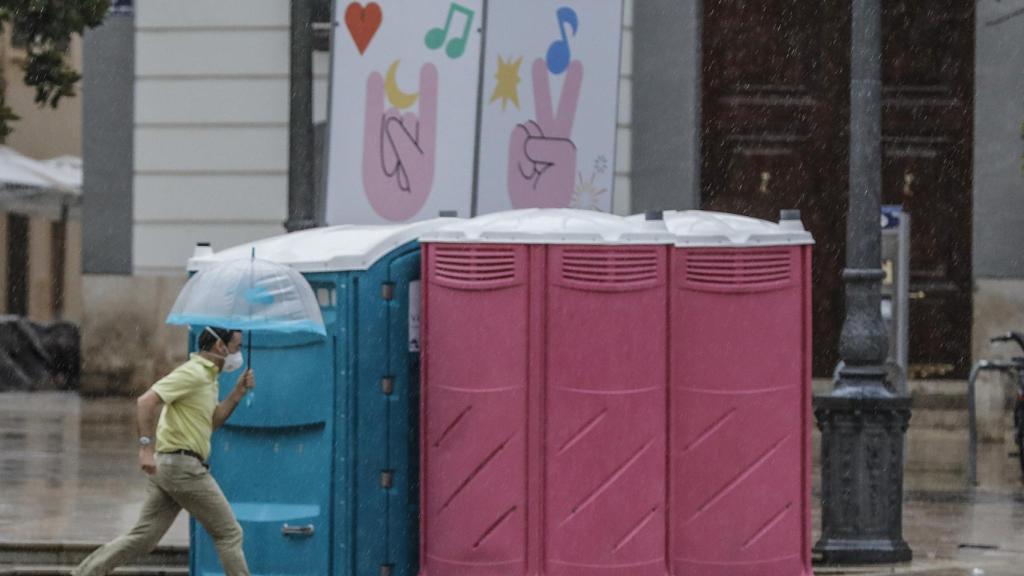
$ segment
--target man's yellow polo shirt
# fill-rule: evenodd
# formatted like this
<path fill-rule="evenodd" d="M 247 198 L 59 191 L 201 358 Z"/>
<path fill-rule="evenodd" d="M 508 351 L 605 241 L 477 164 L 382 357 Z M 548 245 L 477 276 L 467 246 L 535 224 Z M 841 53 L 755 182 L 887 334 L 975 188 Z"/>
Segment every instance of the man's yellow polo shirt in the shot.
<path fill-rule="evenodd" d="M 217 377 L 220 371 L 214 363 L 197 354 L 192 354 L 189 360 L 153 385 L 151 389 L 161 398 L 164 404 L 157 426 L 156 449 L 158 453 L 179 450 L 189 450 L 199 454 L 205 461 L 210 454 L 213 425 L 213 416 L 218 400 L 219 390 Z"/>

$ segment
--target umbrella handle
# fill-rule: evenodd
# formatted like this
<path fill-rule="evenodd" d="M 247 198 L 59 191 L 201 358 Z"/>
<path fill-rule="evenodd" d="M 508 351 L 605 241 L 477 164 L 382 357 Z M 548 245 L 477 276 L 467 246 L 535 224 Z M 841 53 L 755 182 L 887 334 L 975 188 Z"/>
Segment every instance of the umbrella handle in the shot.
<path fill-rule="evenodd" d="M 252 349 L 252 330 L 250 329 L 247 333 L 247 364 L 246 368 L 247 370 L 251 369 Z M 255 259 L 255 246 L 253 246 L 251 254 L 250 273 L 250 285 L 252 285 L 253 267 L 253 263 Z M 249 307 L 250 317 L 252 313 L 252 303 L 250 301 Z"/>
<path fill-rule="evenodd" d="M 251 330 L 247 332 L 247 342 L 246 363 L 246 371 L 251 370 L 252 350 L 252 332 Z M 254 392 L 250 389 L 245 395 L 247 407 L 252 405 Z"/>

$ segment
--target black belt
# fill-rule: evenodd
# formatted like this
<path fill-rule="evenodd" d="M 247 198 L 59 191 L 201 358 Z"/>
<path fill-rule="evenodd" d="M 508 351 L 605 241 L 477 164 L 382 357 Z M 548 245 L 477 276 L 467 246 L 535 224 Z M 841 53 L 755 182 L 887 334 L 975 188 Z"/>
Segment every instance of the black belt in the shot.
<path fill-rule="evenodd" d="M 179 450 L 167 451 L 160 452 L 160 454 L 177 455 L 184 455 L 192 457 L 200 461 L 201 465 L 209 471 L 209 466 L 199 454 L 190 450 L 184 449 Z"/>

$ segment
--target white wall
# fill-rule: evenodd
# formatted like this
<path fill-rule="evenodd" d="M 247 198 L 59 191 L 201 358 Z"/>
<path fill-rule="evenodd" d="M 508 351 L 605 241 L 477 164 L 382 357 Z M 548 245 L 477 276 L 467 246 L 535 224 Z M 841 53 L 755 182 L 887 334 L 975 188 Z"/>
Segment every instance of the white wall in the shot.
<path fill-rule="evenodd" d="M 25 56 L 24 50 L 10 46 L 9 30 L 0 37 L 0 60 L 3 64 L 1 72 L 6 83 L 6 102 L 20 118 L 10 124 L 15 131 L 7 138 L 6 145 L 33 158 L 50 158 L 62 155 L 82 156 L 82 116 L 81 84 L 76 88 L 76 96 L 62 98 L 57 109 L 35 103 L 35 89 L 25 85 L 23 63 Z M 72 40 L 67 57 L 72 67 L 78 72 L 82 72 L 82 37 L 75 35 Z"/>
<path fill-rule="evenodd" d="M 1024 34 L 1024 0 L 979 0 L 977 5 L 975 67 L 973 166 L 973 211 L 972 272 L 974 276 L 972 358 L 976 361 L 982 358 L 1004 357 L 1014 352 L 1012 346 L 991 345 L 988 339 L 995 335 L 1024 328 L 1024 256 L 1020 248 L 1024 238 L 1024 133 L 1024 43 L 1020 42 Z M 993 396 L 999 417 L 1003 416 L 1003 387 L 987 391 Z M 979 383 L 979 393 L 986 391 Z"/>
<path fill-rule="evenodd" d="M 137 0 L 136 5 L 136 59 L 133 218 L 133 266 L 136 274 L 181 274 L 196 241 L 209 241 L 218 249 L 283 232 L 287 209 L 289 54 L 289 2 L 285 0 Z M 318 53 L 314 60 L 314 112 L 316 122 L 326 119 L 328 55 Z"/>
<path fill-rule="evenodd" d="M 972 270 L 975 278 L 1024 278 L 1024 256 L 1020 249 L 1024 236 L 1024 94 L 1024 16 L 1024 0 L 979 0 L 977 5 L 975 67 L 973 167 L 973 215 Z"/>

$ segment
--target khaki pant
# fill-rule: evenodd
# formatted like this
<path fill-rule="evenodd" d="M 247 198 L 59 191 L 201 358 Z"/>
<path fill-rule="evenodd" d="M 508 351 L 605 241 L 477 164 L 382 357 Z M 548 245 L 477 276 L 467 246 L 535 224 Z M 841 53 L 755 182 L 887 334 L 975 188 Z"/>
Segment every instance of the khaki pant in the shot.
<path fill-rule="evenodd" d="M 73 572 L 73 576 L 105 576 L 115 568 L 144 556 L 153 550 L 183 507 L 203 526 L 213 539 L 226 576 L 248 576 L 249 572 L 242 549 L 242 531 L 225 497 L 214 479 L 196 458 L 187 455 L 157 454 L 157 472 L 149 478 L 148 494 L 137 523 L 131 531 L 100 548 L 84 560 Z"/>

